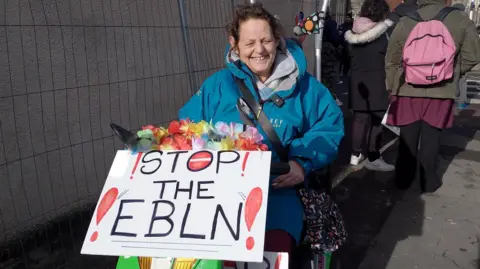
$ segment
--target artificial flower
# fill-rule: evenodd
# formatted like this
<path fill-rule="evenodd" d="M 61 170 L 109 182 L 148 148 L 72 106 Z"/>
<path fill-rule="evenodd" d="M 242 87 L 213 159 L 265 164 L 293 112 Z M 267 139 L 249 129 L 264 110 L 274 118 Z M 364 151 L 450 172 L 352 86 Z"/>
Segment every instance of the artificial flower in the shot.
<path fill-rule="evenodd" d="M 169 134 L 167 129 L 163 127 L 159 127 L 154 129 L 154 137 L 156 144 L 160 144 L 162 139 L 169 135 Z"/>
<path fill-rule="evenodd" d="M 180 150 L 191 150 L 192 148 L 191 140 L 190 142 L 185 136 L 178 134 L 177 134 L 173 136 L 173 141 L 174 147 L 175 147 Z"/>
<path fill-rule="evenodd" d="M 180 127 L 181 128 L 180 122 L 176 121 L 172 121 L 172 123 L 171 121 L 168 127 L 168 130 L 169 134 L 174 134 L 181 133 Z"/>
<path fill-rule="evenodd" d="M 191 124 L 192 122 L 188 120 L 180 120 L 179 125 L 180 123 L 180 133 L 184 134 L 188 134 L 191 135 L 192 131 L 190 128 L 193 126 Z"/>
<path fill-rule="evenodd" d="M 241 138 L 253 140 L 256 143 L 260 143 L 263 141 L 263 137 L 258 131 L 256 128 L 249 126 L 248 126 L 245 132 L 244 132 L 240 134 Z"/>
<path fill-rule="evenodd" d="M 213 150 L 244 150 L 248 151 L 259 150 L 265 151 L 269 149 L 263 142 L 263 137 L 255 127 L 249 127 L 244 131 L 244 124 L 234 123 L 217 122 L 214 126 L 211 122 L 201 121 L 196 123 L 188 120 L 171 121 L 168 128 L 160 127 L 156 127 L 152 125 L 143 126 L 137 133 L 139 142 L 135 150 L 145 151 L 150 149 L 169 150 L 200 150 L 204 149 Z"/>
<path fill-rule="evenodd" d="M 192 149 L 195 150 L 203 150 L 205 149 L 207 144 L 207 140 L 206 139 L 202 139 L 202 137 L 197 137 L 199 138 L 192 138 Z"/>
<path fill-rule="evenodd" d="M 144 129 L 142 130 L 141 130 L 137 132 L 137 136 L 141 139 L 153 139 L 154 135 L 154 134 L 151 129 Z"/>
<path fill-rule="evenodd" d="M 177 148 L 175 148 L 174 142 L 173 138 L 169 137 L 167 137 L 163 139 L 161 144 L 159 145 L 159 149 L 162 150 L 177 150 Z"/>
<path fill-rule="evenodd" d="M 224 136 L 229 136 L 232 138 L 237 138 L 239 134 L 243 132 L 243 124 L 233 123 L 228 124 L 224 122 L 217 122 L 214 127 L 216 133 L 217 133 Z"/>
<path fill-rule="evenodd" d="M 143 125 L 142 130 L 151 130 L 153 132 L 156 127 L 152 125 L 146 125 L 148 126 L 144 126 Z"/>
<path fill-rule="evenodd" d="M 230 137 L 227 136 L 226 138 L 222 139 L 220 143 L 221 143 L 222 150 L 231 150 L 235 149 L 235 144 L 234 140 Z"/>
<path fill-rule="evenodd" d="M 198 136 L 199 135 L 207 133 L 212 130 L 212 128 L 211 124 L 207 123 L 207 122 L 203 120 L 196 124 L 195 132 Z"/>

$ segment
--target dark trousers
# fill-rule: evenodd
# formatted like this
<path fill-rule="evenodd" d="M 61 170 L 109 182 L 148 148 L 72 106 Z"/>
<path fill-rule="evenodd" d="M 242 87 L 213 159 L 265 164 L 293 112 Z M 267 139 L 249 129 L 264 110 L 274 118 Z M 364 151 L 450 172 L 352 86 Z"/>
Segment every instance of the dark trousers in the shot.
<path fill-rule="evenodd" d="M 343 58 L 340 62 L 339 71 L 339 73 L 340 71 L 345 78 L 346 76 L 347 78 L 350 67 L 350 58 L 349 60 L 348 56 L 343 56 Z"/>
<path fill-rule="evenodd" d="M 291 258 L 296 244 L 295 240 L 288 232 L 281 230 L 270 230 L 266 231 L 265 235 L 264 250 L 271 252 L 287 252 L 289 255 L 289 268 L 298 268 L 293 264 L 295 260 Z M 271 265 L 272 269 L 274 265 Z"/>
<path fill-rule="evenodd" d="M 354 111 L 353 120 L 353 127 L 352 150 L 353 154 L 357 155 L 363 152 L 365 144 L 367 147 L 367 155 L 369 160 L 374 161 L 380 157 L 379 149 L 380 151 L 381 136 L 383 127 L 381 122 L 386 111 Z"/>
<path fill-rule="evenodd" d="M 400 138 L 398 154 L 396 165 L 396 182 L 398 188 L 407 189 L 419 174 L 421 187 L 422 191 L 427 192 L 433 192 L 442 186 L 442 181 L 437 172 L 437 157 L 440 147 L 440 141 L 442 130 L 434 127 L 425 122 L 420 120 L 405 126 L 400 126 Z"/>

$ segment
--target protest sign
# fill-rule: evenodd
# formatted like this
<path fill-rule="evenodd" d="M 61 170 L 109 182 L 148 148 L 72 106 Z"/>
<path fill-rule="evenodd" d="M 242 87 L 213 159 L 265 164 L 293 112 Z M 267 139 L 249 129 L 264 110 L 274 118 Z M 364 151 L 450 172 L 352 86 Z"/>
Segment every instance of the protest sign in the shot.
<path fill-rule="evenodd" d="M 217 260 L 229 260 L 253 262 L 261 262 L 263 258 L 263 251 L 270 169 L 271 153 L 258 151 L 153 151 L 132 154 L 127 151 L 118 151 L 98 202 L 82 248 L 81 254 L 125 256 L 162 257 L 182 257 Z"/>

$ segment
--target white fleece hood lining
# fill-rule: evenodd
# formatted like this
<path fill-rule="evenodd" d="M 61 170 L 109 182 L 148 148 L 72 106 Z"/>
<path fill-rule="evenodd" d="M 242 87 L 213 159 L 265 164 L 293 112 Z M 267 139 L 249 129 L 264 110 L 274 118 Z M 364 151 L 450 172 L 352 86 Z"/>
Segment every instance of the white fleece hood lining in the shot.
<path fill-rule="evenodd" d="M 387 20 L 380 22 L 379 21 L 376 25 L 362 33 L 356 33 L 350 30 L 345 33 L 345 39 L 348 43 L 353 44 L 359 44 L 368 43 L 373 41 L 377 39 L 384 34 L 385 34 L 389 27 L 393 26 L 393 21 L 387 19 Z"/>

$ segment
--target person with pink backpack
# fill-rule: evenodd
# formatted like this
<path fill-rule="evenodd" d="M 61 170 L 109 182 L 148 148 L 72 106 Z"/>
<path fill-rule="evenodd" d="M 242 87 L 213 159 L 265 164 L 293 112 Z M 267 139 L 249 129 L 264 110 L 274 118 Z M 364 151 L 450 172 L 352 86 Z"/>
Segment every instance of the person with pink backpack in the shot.
<path fill-rule="evenodd" d="M 399 150 L 396 165 L 396 186 L 402 189 L 408 188 L 419 172 L 421 191 L 429 193 L 434 192 L 442 186 L 442 180 L 437 172 L 436 157 L 439 153 L 441 133 L 443 129 L 452 127 L 453 123 L 455 108 L 456 89 L 459 78 L 480 62 L 480 41 L 474 25 L 465 12 L 445 6 L 451 4 L 441 0 L 418 0 L 419 9 L 400 19 L 390 38 L 386 56 L 386 86 L 391 95 L 391 102 L 387 118 L 387 125 L 400 126 L 400 135 Z"/>

